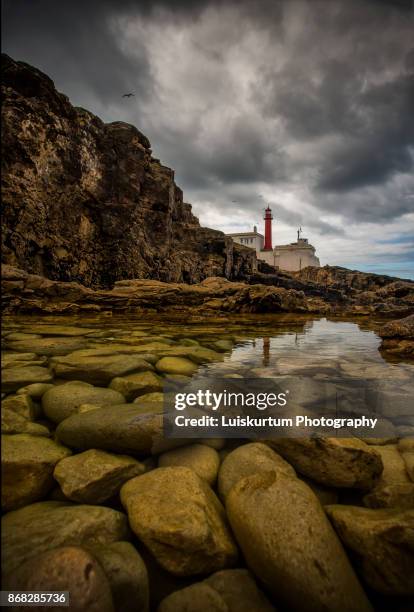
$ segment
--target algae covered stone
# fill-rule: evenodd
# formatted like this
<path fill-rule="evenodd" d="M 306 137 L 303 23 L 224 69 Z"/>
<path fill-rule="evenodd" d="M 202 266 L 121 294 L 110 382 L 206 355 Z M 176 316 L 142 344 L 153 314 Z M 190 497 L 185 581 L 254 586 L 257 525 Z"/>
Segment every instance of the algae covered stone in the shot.
<path fill-rule="evenodd" d="M 59 423 L 76 412 L 79 407 L 83 404 L 93 404 L 101 406 L 110 405 L 121 404 L 125 402 L 124 396 L 120 393 L 112 389 L 96 387 L 81 381 L 72 381 L 65 384 L 55 386 L 44 394 L 42 398 L 42 407 L 45 415 L 55 423 Z"/>
<path fill-rule="evenodd" d="M 414 595 L 414 583 L 412 579 L 414 572 L 414 542 L 413 538 L 414 520 L 414 510 L 406 510 L 389 508 L 373 509 L 354 506 L 336 505 L 325 506 L 325 508 L 339 536 L 346 547 L 353 551 L 359 560 L 358 566 L 365 580 L 374 590 L 387 595 Z"/>
<path fill-rule="evenodd" d="M 317 498 L 309 487 L 299 479 L 286 474 L 279 470 L 258 473 L 245 477 L 234 485 L 227 496 L 226 507 L 230 523 L 238 543 L 241 547 L 248 566 L 281 604 L 288 609 L 301 610 L 305 601 L 307 612 L 348 610 L 347 612 L 360 612 L 372 609 L 342 547 Z"/>
<path fill-rule="evenodd" d="M 133 458 L 123 455 L 116 455 L 96 449 L 92 449 L 63 459 L 57 464 L 54 470 L 54 477 L 58 482 L 64 494 L 68 499 L 82 503 L 102 503 L 117 493 L 124 482 L 135 476 L 142 474 L 145 470 L 145 466 Z"/>
<path fill-rule="evenodd" d="M 4 583 L 7 589 L 17 591 L 41 591 L 45 592 L 58 591 L 68 591 L 70 598 L 69 610 L 95 612 L 115 612 L 109 582 L 99 562 L 87 551 L 79 547 L 67 546 L 44 552 L 28 560 L 15 570 L 10 576 L 6 577 Z M 36 606 L 36 610 L 45 609 L 41 606 Z"/>
<path fill-rule="evenodd" d="M 12 510 L 41 499 L 49 492 L 53 485 L 53 470 L 57 462 L 71 454 L 70 450 L 48 438 L 41 436 L 35 436 L 26 434 L 2 435 L 2 454 L 1 459 L 2 481 L 2 510 Z"/>
<path fill-rule="evenodd" d="M 6 574 L 13 571 L 28 559 L 44 552 L 61 546 L 72 545 L 78 546 L 104 544 L 122 540 L 128 540 L 130 535 L 127 518 L 124 513 L 103 506 L 79 505 L 56 501 L 44 501 L 32 504 L 6 514 L 2 519 L 2 559 L 3 569 Z"/>
<path fill-rule="evenodd" d="M 196 364 L 189 359 L 183 357 L 175 356 L 167 356 L 161 358 L 156 364 L 156 369 L 163 373 L 179 375 L 190 376 L 198 369 Z"/>
<path fill-rule="evenodd" d="M 158 463 L 159 467 L 180 466 L 191 468 L 199 476 L 205 480 L 208 484 L 213 485 L 216 481 L 220 460 L 219 456 L 216 450 L 203 444 L 192 444 L 187 446 L 182 447 L 168 451 L 160 455 Z"/>
<path fill-rule="evenodd" d="M 150 551 L 162 567 L 177 576 L 190 576 L 219 570 L 233 565 L 237 557 L 237 550 L 227 525 L 223 507 L 208 485 L 191 469 L 184 467 L 159 468 L 129 481 L 121 488 L 121 501 L 127 512 L 131 528 Z"/>

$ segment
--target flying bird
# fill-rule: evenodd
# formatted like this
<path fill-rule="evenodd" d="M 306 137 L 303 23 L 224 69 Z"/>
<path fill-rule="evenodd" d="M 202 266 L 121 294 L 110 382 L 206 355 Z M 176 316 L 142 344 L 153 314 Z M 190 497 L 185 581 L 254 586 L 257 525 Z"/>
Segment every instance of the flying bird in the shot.
<path fill-rule="evenodd" d="M 122 99 L 123 98 L 135 97 L 135 94 L 133 93 L 126 93 L 122 95 Z"/>

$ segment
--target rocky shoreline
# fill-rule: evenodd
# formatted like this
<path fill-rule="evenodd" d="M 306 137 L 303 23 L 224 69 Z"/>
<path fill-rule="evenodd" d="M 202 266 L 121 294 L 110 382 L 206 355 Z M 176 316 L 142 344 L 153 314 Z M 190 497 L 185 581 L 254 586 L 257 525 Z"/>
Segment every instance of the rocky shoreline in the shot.
<path fill-rule="evenodd" d="M 408 438 L 410 411 L 403 398 L 392 409 L 400 423 L 386 439 L 277 438 L 263 441 L 211 439 L 205 440 L 164 439 L 162 424 L 164 383 L 185 384 L 203 364 L 222 363 L 241 339 L 234 331 L 210 336 L 200 327 L 196 337 L 180 326 L 163 334 L 142 325 L 102 329 L 58 322 L 62 317 L 32 320 L 12 317 L 3 333 L 2 408 L 2 522 L 3 588 L 15 590 L 70 590 L 72 609 L 105 612 L 157 611 L 268 612 L 283 609 L 306 610 L 349 611 L 389 610 L 408 611 L 413 592 L 414 551 L 410 540 L 414 516 L 413 438 Z M 400 388 L 410 388 L 409 371 L 400 371 Z M 396 332 L 406 328 L 408 323 L 400 323 Z"/>

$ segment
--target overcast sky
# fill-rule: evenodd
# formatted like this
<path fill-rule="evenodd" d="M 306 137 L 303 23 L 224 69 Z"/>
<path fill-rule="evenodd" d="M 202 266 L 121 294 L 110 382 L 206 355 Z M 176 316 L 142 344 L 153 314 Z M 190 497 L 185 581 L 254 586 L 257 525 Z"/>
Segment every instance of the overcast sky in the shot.
<path fill-rule="evenodd" d="M 204 225 L 228 231 L 246 231 L 256 224 L 262 229 L 263 206 L 270 203 L 274 216 L 273 241 L 279 244 L 294 241 L 299 224 L 316 248 L 321 262 L 414 278 L 414 15 L 410 0 L 169 0 L 160 1 L 106 0 L 4 0 L 3 5 L 3 50 L 15 59 L 29 62 L 47 73 L 74 104 L 87 108 L 106 121 L 124 120 L 134 124 L 150 138 L 155 156 L 176 170 L 176 180 Z M 133 91 L 136 97 L 122 98 L 122 94 Z"/>

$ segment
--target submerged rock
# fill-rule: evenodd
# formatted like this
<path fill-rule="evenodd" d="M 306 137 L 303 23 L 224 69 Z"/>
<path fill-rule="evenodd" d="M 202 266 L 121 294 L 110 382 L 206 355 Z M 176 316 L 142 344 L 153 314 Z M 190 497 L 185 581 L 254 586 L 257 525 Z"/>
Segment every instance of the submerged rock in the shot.
<path fill-rule="evenodd" d="M 410 479 L 408 475 L 403 457 L 399 451 L 397 445 L 391 444 L 380 446 L 373 447 L 381 456 L 384 468 L 380 478 L 375 486 L 363 499 L 365 505 L 371 508 L 391 507 L 410 508 L 414 508 L 414 484 Z"/>
<path fill-rule="evenodd" d="M 2 434 L 19 434 L 21 433 L 49 437 L 51 432 L 43 425 L 31 422 L 19 414 L 7 408 L 2 408 L 1 413 L 1 430 Z"/>
<path fill-rule="evenodd" d="M 219 570 L 233 565 L 237 557 L 237 549 L 227 526 L 223 507 L 208 485 L 193 471 L 185 467 L 170 467 L 157 469 L 129 481 L 121 488 L 121 501 L 127 511 L 131 528 L 154 556 L 160 565 L 173 574 L 179 576 L 190 576 Z"/>
<path fill-rule="evenodd" d="M 301 610 L 305 604 L 307 612 L 347 610 L 357 612 L 370 611 L 371 607 L 357 579 L 345 553 L 317 498 L 308 486 L 297 478 L 285 474 L 281 471 L 258 473 L 245 477 L 234 485 L 227 496 L 226 507 L 231 526 L 241 547 L 248 566 L 279 602 L 288 609 Z"/>
<path fill-rule="evenodd" d="M 127 375 L 123 377 L 117 377 L 112 380 L 109 386 L 110 388 L 123 394 L 129 401 L 135 399 L 137 396 L 162 391 L 163 387 L 162 379 L 154 373 L 150 371 Z"/>
<path fill-rule="evenodd" d="M 2 370 L 2 375 L 1 386 L 2 392 L 11 392 L 15 391 L 21 387 L 34 383 L 50 383 L 54 378 L 47 368 L 35 365 L 28 365 L 23 367 L 15 366 L 17 367 L 10 367 Z"/>
<path fill-rule="evenodd" d="M 295 477 L 296 473 L 292 466 L 288 463 L 267 445 L 262 443 L 249 443 L 240 446 L 228 454 L 223 461 L 219 471 L 218 488 L 221 498 L 225 499 L 233 486 L 244 477 L 260 472 L 277 471 L 281 471 L 287 475 Z"/>
<path fill-rule="evenodd" d="M 82 503 L 100 504 L 110 498 L 118 492 L 123 483 L 145 471 L 145 466 L 132 458 L 124 455 L 116 455 L 93 449 L 60 460 L 54 470 L 54 477 L 59 483 L 64 494 L 68 499 Z"/>
<path fill-rule="evenodd" d="M 149 589 L 147 569 L 141 557 L 136 549 L 128 542 L 119 542 L 94 546 L 88 545 L 87 547 L 98 561 L 102 568 L 109 583 L 116 612 L 148 612 L 149 608 Z"/>
<path fill-rule="evenodd" d="M 56 375 L 61 378 L 72 380 L 78 380 L 97 385 L 108 385 L 110 381 L 116 377 L 123 376 L 135 372 L 151 370 L 152 366 L 144 359 L 140 355 L 128 354 L 116 354 L 118 353 L 106 354 L 87 355 L 74 352 L 62 357 L 57 357 L 53 359 L 52 366 Z"/>
<path fill-rule="evenodd" d="M 82 548 L 73 546 L 67 546 L 44 552 L 28 560 L 20 566 L 5 579 L 5 588 L 18 591 L 68 591 L 70 599 L 70 610 L 76 612 L 115 612 L 112 599 L 110 586 L 104 571 L 96 559 L 88 552 Z M 36 610 L 44 608 L 44 606 L 36 606 Z M 52 609 L 58 609 L 54 605 Z"/>
<path fill-rule="evenodd" d="M 1 469 L 2 473 L 2 508 L 6 511 L 13 510 L 41 499 L 46 495 L 53 486 L 53 470 L 58 461 L 71 454 L 70 450 L 48 438 L 41 436 L 36 436 L 25 434 L 18 434 L 14 435 L 2 435 Z"/>
<path fill-rule="evenodd" d="M 126 515 L 115 510 L 101 506 L 79 505 L 55 501 L 42 501 L 8 513 L 2 519 L 2 557 L 3 569 L 6 574 L 13 571 L 28 559 L 49 550 L 62 546 L 70 545 L 81 546 L 89 544 L 104 544 L 129 539 L 129 531 Z"/>
<path fill-rule="evenodd" d="M 55 423 L 59 423 L 76 412 L 79 407 L 83 404 L 95 404 L 99 406 L 122 404 L 125 400 L 124 396 L 120 393 L 112 389 L 95 387 L 87 383 L 79 381 L 72 381 L 65 384 L 55 386 L 44 394 L 42 398 L 42 407 L 46 416 Z"/>
<path fill-rule="evenodd" d="M 26 395 L 34 399 L 41 399 L 45 392 L 54 387 L 54 384 L 40 383 L 34 383 L 20 388 L 17 392 L 18 395 Z"/>
<path fill-rule="evenodd" d="M 220 463 L 220 459 L 216 450 L 205 445 L 201 444 L 192 444 L 187 446 L 165 452 L 159 456 L 158 467 L 183 466 L 192 469 L 195 473 L 206 481 L 210 486 L 215 483 Z"/>
<path fill-rule="evenodd" d="M 4 399 L 1 403 L 2 409 L 12 411 L 18 415 L 30 421 L 34 420 L 40 416 L 40 410 L 38 405 L 32 400 L 30 396 L 26 395 L 19 395 L 10 395 Z"/>
<path fill-rule="evenodd" d="M 362 575 L 367 583 L 375 590 L 386 595 L 414 595 L 414 584 L 412 578 L 414 571 L 414 549 L 413 540 L 414 510 L 384 509 L 371 509 L 354 506 L 333 505 L 324 507 L 344 545 L 356 554 L 359 560 L 358 566 Z"/>
<path fill-rule="evenodd" d="M 398 444 L 398 449 L 402 456 L 405 464 L 406 470 L 411 480 L 414 482 L 414 437 L 411 437 L 400 440 Z"/>
<path fill-rule="evenodd" d="M 317 482 L 328 486 L 364 489 L 368 490 L 372 488 L 382 473 L 383 467 L 381 457 L 372 447 L 357 439 L 317 438 L 275 438 L 266 442 L 284 457 L 300 473 Z"/>
<path fill-rule="evenodd" d="M 190 360 L 182 357 L 163 357 L 157 362 L 155 367 L 159 371 L 163 373 L 179 375 L 190 376 L 197 370 L 197 365 Z"/>
<path fill-rule="evenodd" d="M 168 439 L 163 437 L 163 416 L 157 403 L 150 401 L 147 405 L 125 404 L 114 406 L 108 406 L 95 410 L 72 415 L 60 423 L 56 431 L 58 439 L 71 448 L 82 450 L 98 449 L 143 456 L 150 454 L 157 454 L 189 442 L 189 440 Z"/>

